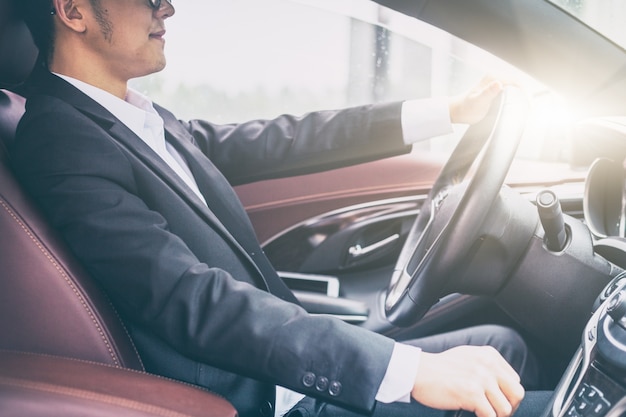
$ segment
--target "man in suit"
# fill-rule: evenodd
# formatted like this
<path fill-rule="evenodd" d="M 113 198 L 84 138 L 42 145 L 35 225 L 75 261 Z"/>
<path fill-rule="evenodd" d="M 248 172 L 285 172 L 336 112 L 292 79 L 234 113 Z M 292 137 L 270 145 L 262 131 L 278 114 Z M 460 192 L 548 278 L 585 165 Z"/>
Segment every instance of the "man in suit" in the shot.
<path fill-rule="evenodd" d="M 440 409 L 466 409 L 480 416 L 509 416 L 519 405 L 524 393 L 518 374 L 496 349 L 458 344 L 484 345 L 492 338 L 521 372 L 533 373 L 533 361 L 518 335 L 500 328 L 486 328 L 405 344 L 331 318 L 309 316 L 278 277 L 259 246 L 247 217 L 230 184 L 304 173 L 398 154 L 409 151 L 403 124 L 412 104 L 392 103 L 313 113 L 302 117 L 282 116 L 274 120 L 220 126 L 204 121 L 180 122 L 169 112 L 126 87 L 130 79 L 161 70 L 165 64 L 164 50 L 165 20 L 175 12 L 168 0 L 16 0 L 40 49 L 41 59 L 26 87 L 30 97 L 11 152 L 16 174 L 83 264 L 108 293 L 127 324 L 149 371 L 203 386 L 227 397 L 244 417 L 274 415 L 276 385 L 308 395 L 291 410 L 291 415 L 415 415 L 441 415 Z M 444 107 L 454 122 L 471 122 L 481 118 L 500 85 L 491 83 Z"/>

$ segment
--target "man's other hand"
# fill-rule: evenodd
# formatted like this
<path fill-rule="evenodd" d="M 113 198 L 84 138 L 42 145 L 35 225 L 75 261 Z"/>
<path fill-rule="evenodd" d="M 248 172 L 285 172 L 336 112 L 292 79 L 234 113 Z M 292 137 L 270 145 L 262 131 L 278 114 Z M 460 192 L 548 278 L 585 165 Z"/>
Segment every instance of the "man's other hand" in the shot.
<path fill-rule="evenodd" d="M 461 346 L 436 354 L 423 352 L 420 357 L 417 375 L 411 395 L 416 401 L 433 408 L 445 410 L 464 410 L 473 412 L 479 417 L 507 417 L 513 414 L 524 396 L 524 391 L 518 375 L 499 353 L 492 347 Z"/>

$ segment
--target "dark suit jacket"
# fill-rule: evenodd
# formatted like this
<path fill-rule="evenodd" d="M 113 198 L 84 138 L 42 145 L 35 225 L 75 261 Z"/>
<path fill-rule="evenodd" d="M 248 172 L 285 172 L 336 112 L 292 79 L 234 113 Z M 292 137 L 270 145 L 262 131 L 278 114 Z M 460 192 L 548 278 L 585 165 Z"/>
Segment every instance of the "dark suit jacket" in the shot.
<path fill-rule="evenodd" d="M 309 316 L 299 305 L 279 299 L 292 297 L 276 280 L 275 272 L 259 247 L 250 222 L 230 185 L 267 178 L 300 174 L 405 152 L 399 125 L 400 104 L 365 106 L 340 111 L 318 112 L 299 118 L 282 116 L 274 120 L 220 126 L 201 121 L 181 122 L 165 109 L 157 108 L 165 121 L 167 140 L 183 154 L 209 206 L 204 205 L 174 172 L 141 140 L 100 105 L 58 77 L 40 68 L 32 77 L 26 115 L 20 123 L 11 155 L 17 176 L 79 258 L 108 293 L 129 327 L 148 370 L 209 388 L 230 400 L 243 416 L 259 416 L 274 402 L 275 383 L 352 409 L 371 410 L 394 344 L 387 338 L 331 318 Z"/>

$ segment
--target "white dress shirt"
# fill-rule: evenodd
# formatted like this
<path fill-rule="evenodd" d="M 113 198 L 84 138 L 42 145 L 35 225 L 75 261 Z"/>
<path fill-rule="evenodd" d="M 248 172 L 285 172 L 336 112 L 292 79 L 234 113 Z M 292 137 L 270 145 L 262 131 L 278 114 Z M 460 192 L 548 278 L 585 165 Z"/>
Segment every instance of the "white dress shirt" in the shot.
<path fill-rule="evenodd" d="M 157 113 L 151 101 L 141 94 L 131 89 L 127 91 L 126 101 L 103 90 L 73 78 L 60 74 L 55 74 L 73 85 L 102 106 L 112 114 L 146 143 L 174 171 L 206 205 L 206 202 L 198 187 L 186 162 L 180 153 L 170 144 L 165 140 L 164 121 Z"/>
<path fill-rule="evenodd" d="M 154 108 L 151 100 L 129 88 L 125 101 L 105 91 L 65 75 L 56 74 L 70 83 L 104 107 L 139 137 L 173 169 L 176 173 L 205 204 L 206 203 L 184 158 L 165 140 L 164 123 Z M 401 120 L 404 143 L 410 144 L 439 135 L 447 134 L 452 132 L 447 98 L 431 98 L 403 102 L 401 113 Z M 400 401 L 409 402 L 417 370 L 421 349 L 401 343 L 395 343 L 392 355 L 385 374 L 376 396 L 376 400 L 385 403 Z M 275 417 L 282 416 L 305 396 L 277 385 Z"/>

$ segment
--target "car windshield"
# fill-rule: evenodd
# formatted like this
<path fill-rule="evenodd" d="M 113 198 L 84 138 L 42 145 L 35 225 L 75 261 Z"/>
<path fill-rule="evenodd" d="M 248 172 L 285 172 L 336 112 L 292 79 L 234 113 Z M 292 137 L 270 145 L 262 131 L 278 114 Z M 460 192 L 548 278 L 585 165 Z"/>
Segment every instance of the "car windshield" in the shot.
<path fill-rule="evenodd" d="M 622 0 L 548 0 L 551 2 L 594 29 L 623 48 L 626 48 L 626 27 L 623 22 L 626 22 L 626 3 Z"/>

